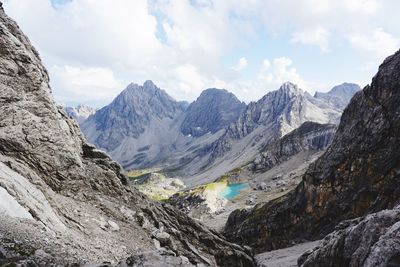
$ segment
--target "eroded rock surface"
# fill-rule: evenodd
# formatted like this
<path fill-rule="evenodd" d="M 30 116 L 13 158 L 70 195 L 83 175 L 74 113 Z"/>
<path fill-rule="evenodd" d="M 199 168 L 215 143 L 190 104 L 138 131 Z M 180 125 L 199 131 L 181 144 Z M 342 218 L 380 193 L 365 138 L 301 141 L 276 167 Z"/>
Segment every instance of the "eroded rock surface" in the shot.
<path fill-rule="evenodd" d="M 301 256 L 298 261 L 298 265 L 303 267 L 324 266 L 328 267 L 345 266 L 354 266 L 375 267 L 396 266 L 400 266 L 400 209 L 398 207 L 392 210 L 385 210 L 368 215 L 364 218 L 358 218 L 340 223 L 331 234 L 327 235 L 317 247 Z"/>
<path fill-rule="evenodd" d="M 309 121 L 307 121 L 298 128 L 294 130 L 277 141 L 269 144 L 260 153 L 253 162 L 252 162 L 247 166 L 254 172 L 264 172 L 281 163 L 288 160 L 291 157 L 301 152 L 310 150 L 319 151 L 324 150 L 332 141 L 337 127 L 333 124 L 321 124 Z"/>

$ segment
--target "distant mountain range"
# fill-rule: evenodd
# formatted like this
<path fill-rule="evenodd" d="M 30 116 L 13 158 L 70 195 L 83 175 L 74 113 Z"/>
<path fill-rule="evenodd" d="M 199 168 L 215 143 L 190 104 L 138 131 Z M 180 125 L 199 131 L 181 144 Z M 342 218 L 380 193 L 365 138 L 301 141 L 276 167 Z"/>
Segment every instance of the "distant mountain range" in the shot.
<path fill-rule="evenodd" d="M 95 114 L 96 110 L 95 108 L 90 107 L 86 105 L 79 105 L 76 107 L 64 107 L 65 112 L 69 115 L 68 116 L 76 120 L 78 123 L 79 124 L 83 123 L 89 116 Z"/>
<path fill-rule="evenodd" d="M 127 169 L 158 167 L 164 168 L 164 171 L 184 178 L 188 184 L 197 184 L 212 180 L 226 172 L 254 158 L 269 142 L 276 140 L 295 129 L 307 121 L 322 123 L 338 124 L 342 111 L 356 91 L 360 90 L 359 85 L 346 83 L 336 86 L 326 93 L 317 93 L 313 96 L 290 82 L 283 84 L 278 90 L 270 92 L 256 102 L 252 102 L 247 105 L 239 100 L 231 93 L 224 89 L 207 89 L 191 104 L 176 101 L 151 81 L 146 81 L 143 85 L 131 84 L 107 106 L 98 110 L 91 116 L 81 123 L 81 127 L 88 140 L 99 148 L 106 151 L 116 160 Z"/>

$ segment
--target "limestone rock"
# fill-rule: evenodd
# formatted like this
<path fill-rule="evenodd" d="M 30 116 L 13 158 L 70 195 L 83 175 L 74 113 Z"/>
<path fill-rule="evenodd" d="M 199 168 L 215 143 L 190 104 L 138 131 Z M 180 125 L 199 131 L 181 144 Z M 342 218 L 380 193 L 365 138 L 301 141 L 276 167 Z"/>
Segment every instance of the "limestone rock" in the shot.
<path fill-rule="evenodd" d="M 370 214 L 363 218 L 359 218 L 343 222 L 338 225 L 332 233 L 326 236 L 319 246 L 301 256 L 298 261 L 299 266 L 305 267 L 324 266 L 328 267 L 343 266 L 385 267 L 386 266 L 399 266 L 400 262 L 400 246 L 399 242 L 400 236 L 400 209 L 396 208 L 392 210 L 385 210 L 375 213 Z"/>

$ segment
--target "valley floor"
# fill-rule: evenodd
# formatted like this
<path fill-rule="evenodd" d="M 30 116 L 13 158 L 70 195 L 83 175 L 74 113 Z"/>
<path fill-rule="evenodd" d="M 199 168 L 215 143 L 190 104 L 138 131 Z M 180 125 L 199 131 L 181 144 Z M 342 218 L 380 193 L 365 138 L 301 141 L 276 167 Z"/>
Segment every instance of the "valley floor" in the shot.
<path fill-rule="evenodd" d="M 248 178 L 247 181 L 242 178 L 239 180 L 248 182 L 251 187 L 241 190 L 239 195 L 232 200 L 227 201 L 226 205 L 216 213 L 208 214 L 198 218 L 201 222 L 209 227 L 221 232 L 231 212 L 236 209 L 251 208 L 260 203 L 265 203 L 286 194 L 291 190 L 295 188 L 301 180 L 301 177 L 309 166 L 309 164 L 319 157 L 322 152 L 304 152 L 283 163 L 278 165 L 266 172 L 258 174 L 245 173 L 239 174 Z M 255 191 L 254 189 L 258 187 Z"/>

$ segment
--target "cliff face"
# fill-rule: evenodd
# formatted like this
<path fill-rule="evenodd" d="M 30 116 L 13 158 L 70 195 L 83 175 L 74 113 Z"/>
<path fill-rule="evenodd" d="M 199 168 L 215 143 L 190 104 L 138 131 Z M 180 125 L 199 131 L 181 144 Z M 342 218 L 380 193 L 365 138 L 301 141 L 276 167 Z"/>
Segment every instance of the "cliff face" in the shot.
<path fill-rule="evenodd" d="M 292 243 L 304 239 L 314 239 L 319 238 L 332 231 L 335 225 L 342 220 L 361 216 L 387 208 L 393 208 L 400 197 L 400 152 L 399 148 L 400 142 L 400 51 L 385 60 L 371 84 L 355 95 L 344 112 L 334 140 L 328 149 L 316 162 L 311 165 L 296 189 L 287 195 L 251 210 L 237 210 L 231 214 L 225 228 L 225 235 L 229 240 L 249 245 L 260 251 L 264 251 L 287 246 Z"/>
<path fill-rule="evenodd" d="M 321 124 L 309 121 L 304 123 L 298 128 L 294 130 L 277 141 L 269 144 L 265 147 L 262 150 L 255 160 L 248 165 L 249 169 L 254 172 L 264 172 L 281 163 L 287 160 L 291 157 L 303 151 L 311 150 L 316 151 L 325 149 L 332 141 L 337 127 L 332 124 Z"/>
<path fill-rule="evenodd" d="M 14 21 L 7 17 L 1 7 L 0 12 L 0 215 L 0 264 L 26 264 L 39 266 L 100 263 L 104 261 L 114 264 L 132 254 L 139 254 L 146 250 L 153 251 L 155 256 L 151 259 L 161 264 L 165 255 L 173 262 L 179 261 L 181 265 L 201 263 L 208 265 L 235 266 L 253 266 L 253 261 L 247 250 L 226 241 L 220 236 L 166 205 L 151 202 L 136 190 L 125 186 L 126 178 L 119 165 L 102 152 L 87 144 L 76 123 L 67 116 L 62 109 L 57 108 L 52 98 L 48 75 L 40 60 L 37 52 L 31 45 Z"/>

